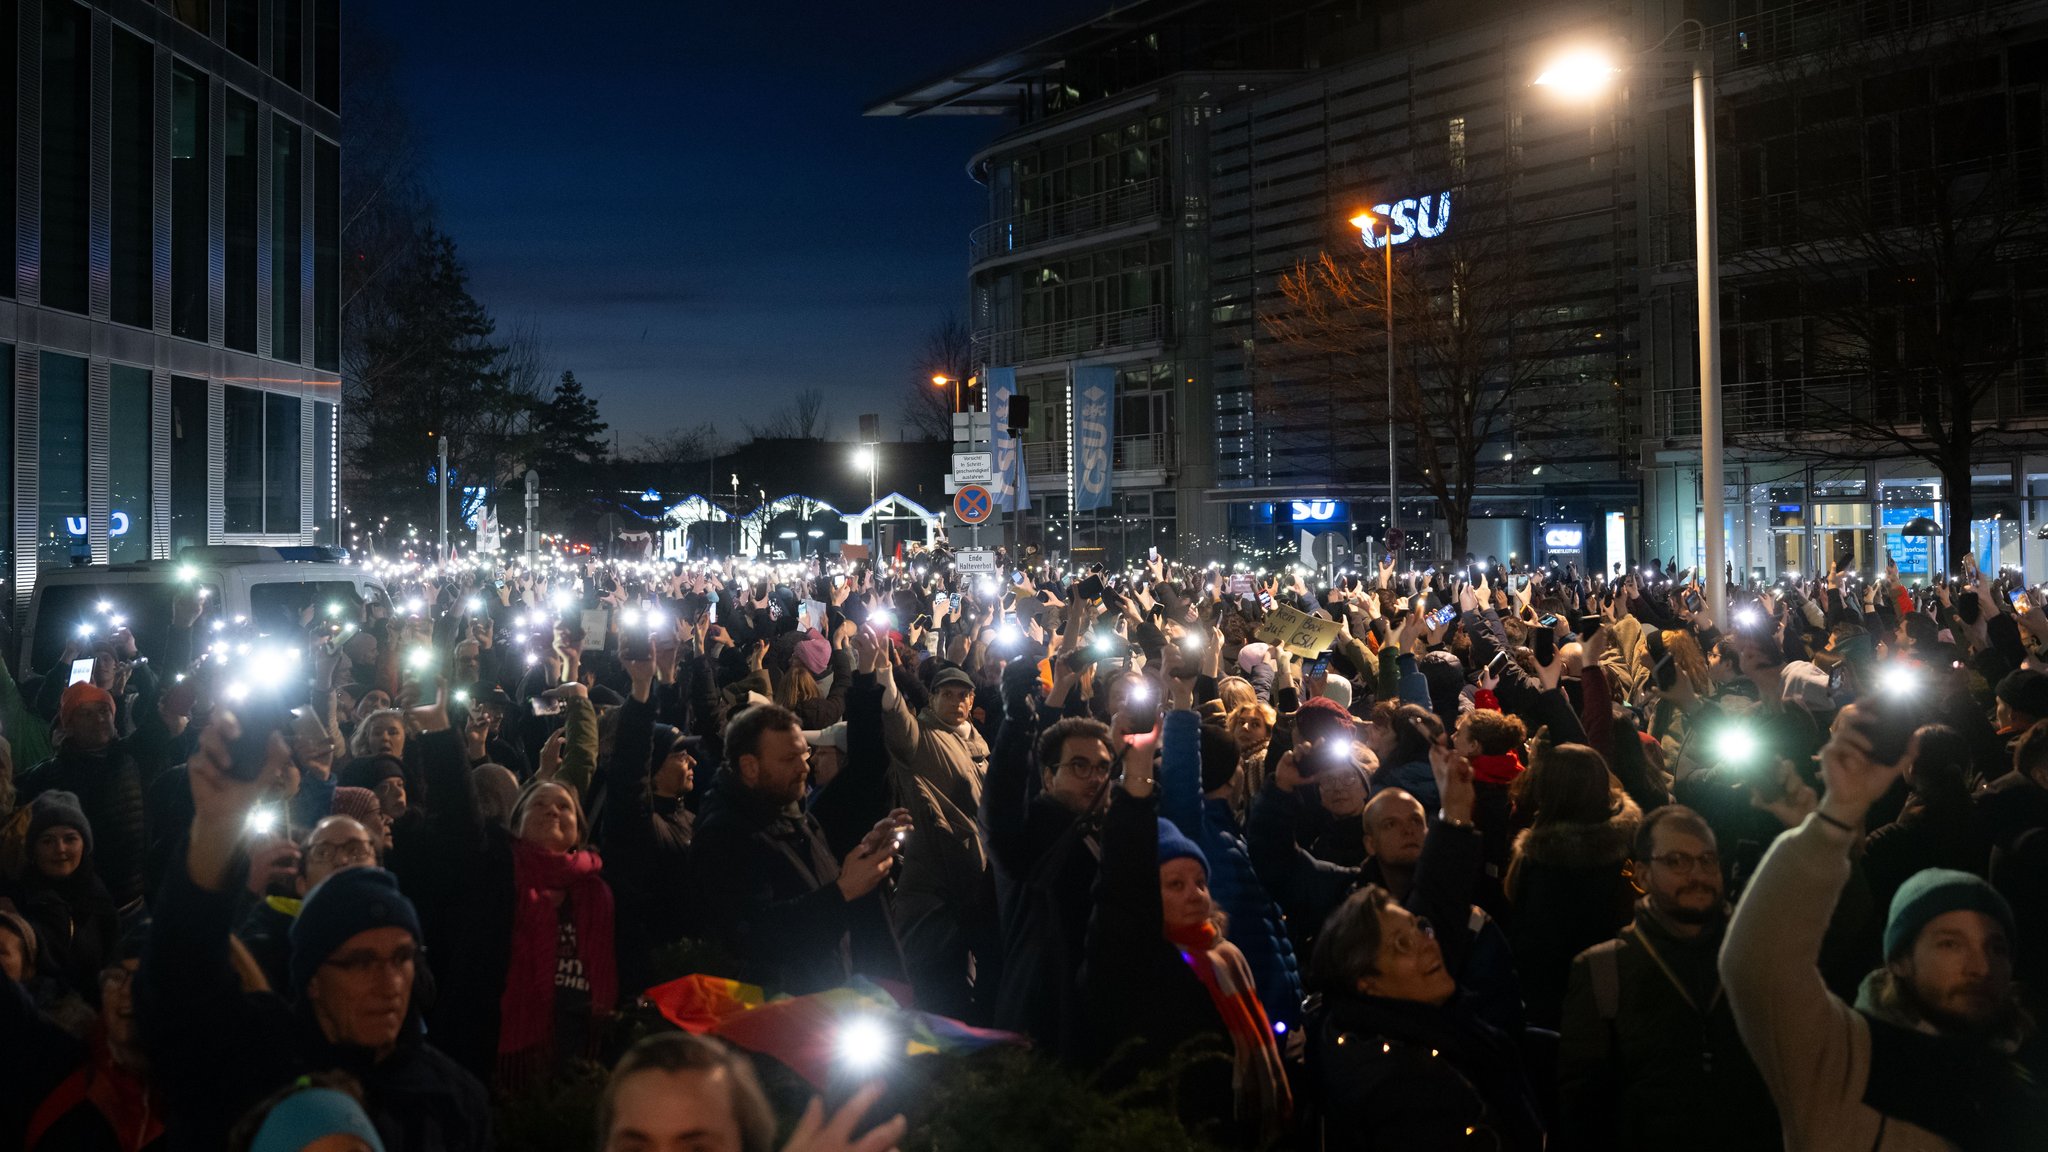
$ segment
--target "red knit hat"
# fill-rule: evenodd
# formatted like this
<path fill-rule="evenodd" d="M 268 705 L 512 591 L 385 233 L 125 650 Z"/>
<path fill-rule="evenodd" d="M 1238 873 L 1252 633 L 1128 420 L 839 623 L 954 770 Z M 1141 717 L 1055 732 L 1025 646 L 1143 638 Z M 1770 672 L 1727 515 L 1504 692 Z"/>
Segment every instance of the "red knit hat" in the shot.
<path fill-rule="evenodd" d="M 114 707 L 114 700 L 108 692 L 89 681 L 81 681 L 66 688 L 61 697 L 58 718 L 60 725 L 68 727 L 74 713 L 80 708 L 88 704 L 103 703 L 110 708 Z"/>

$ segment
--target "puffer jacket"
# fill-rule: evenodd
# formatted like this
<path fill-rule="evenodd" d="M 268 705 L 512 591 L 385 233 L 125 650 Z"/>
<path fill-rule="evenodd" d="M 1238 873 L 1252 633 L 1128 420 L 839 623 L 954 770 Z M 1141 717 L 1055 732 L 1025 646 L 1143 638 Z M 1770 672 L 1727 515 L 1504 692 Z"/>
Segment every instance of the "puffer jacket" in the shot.
<path fill-rule="evenodd" d="M 1165 717 L 1160 778 L 1161 814 L 1201 848 L 1208 860 L 1211 895 L 1229 918 L 1232 941 L 1244 955 L 1256 981 L 1259 998 L 1270 1020 L 1292 1028 L 1299 1022 L 1302 992 L 1298 966 L 1284 917 L 1253 869 L 1248 847 L 1225 798 L 1207 799 L 1201 793 L 1201 736 L 1199 715 L 1191 711 L 1174 711 Z"/>

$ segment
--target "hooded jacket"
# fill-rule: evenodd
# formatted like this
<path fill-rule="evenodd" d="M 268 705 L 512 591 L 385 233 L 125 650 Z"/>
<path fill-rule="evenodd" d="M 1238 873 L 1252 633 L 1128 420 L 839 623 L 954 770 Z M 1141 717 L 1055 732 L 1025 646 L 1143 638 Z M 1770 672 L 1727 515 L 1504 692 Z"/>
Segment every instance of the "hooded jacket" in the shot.
<path fill-rule="evenodd" d="M 611 757 L 601 765 L 605 869 L 617 901 L 616 918 L 622 992 L 630 995 L 640 990 L 651 977 L 644 964 L 651 949 L 680 940 L 687 933 L 689 885 L 694 818 L 677 797 L 661 797 L 654 792 L 651 780 L 677 736 L 673 728 L 655 722 L 655 704 L 629 697 L 620 709 Z"/>
<path fill-rule="evenodd" d="M 1507 929 L 1524 991 L 1529 1023 L 1543 1028 L 1557 1027 L 1573 958 L 1589 947 L 1611 939 L 1632 918 L 1634 896 L 1627 867 L 1642 814 L 1624 794 L 1606 820 L 1596 823 L 1541 821 L 1517 835 L 1508 877 L 1507 896 L 1512 906 Z"/>

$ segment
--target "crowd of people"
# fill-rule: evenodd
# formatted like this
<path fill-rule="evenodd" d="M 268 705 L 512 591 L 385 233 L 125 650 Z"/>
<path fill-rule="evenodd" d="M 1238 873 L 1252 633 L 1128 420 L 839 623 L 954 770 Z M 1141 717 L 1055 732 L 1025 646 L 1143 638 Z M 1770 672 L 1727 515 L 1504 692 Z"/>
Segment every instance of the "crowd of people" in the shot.
<path fill-rule="evenodd" d="M 1009 1042 L 1179 1126 L 1190 1147 L 1332 1149 L 2016 1149 L 2048 1147 L 2048 1049 L 2026 990 L 2048 978 L 2048 616 L 2014 576 L 1976 570 L 1910 587 L 1894 571 L 1727 589 L 1730 620 L 1710 619 L 1700 579 L 1666 564 L 1603 575 L 1466 563 L 1416 571 L 1243 573 L 1156 560 L 1124 573 L 1023 564 L 966 577 L 942 549 L 882 563 L 466 563 L 394 573 L 389 596 L 308 602 L 297 620 L 261 629 L 180 595 L 164 652 L 140 653 L 124 628 L 0 688 L 10 749 L 49 748 L 35 763 L 0 757 L 0 1151 L 210 1149 L 430 1152 L 494 1148 L 497 1109 L 593 1065 L 611 1069 L 589 1145 L 616 1152 L 682 1148 L 877 1152 L 919 1139 L 917 1108 L 885 1118 L 880 1085 L 835 1085 L 799 1116 L 762 1088 L 763 1055 L 693 1031 L 645 1028 L 647 990 L 697 972 L 795 998 L 866 983 Z"/>

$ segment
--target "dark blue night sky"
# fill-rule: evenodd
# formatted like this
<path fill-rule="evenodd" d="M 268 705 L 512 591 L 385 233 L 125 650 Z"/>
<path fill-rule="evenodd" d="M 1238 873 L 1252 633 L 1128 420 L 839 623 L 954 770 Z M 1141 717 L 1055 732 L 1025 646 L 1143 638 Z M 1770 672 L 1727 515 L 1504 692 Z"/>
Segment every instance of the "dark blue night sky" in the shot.
<path fill-rule="evenodd" d="M 644 436 L 710 417 L 728 434 L 806 386 L 825 389 L 832 424 L 850 435 L 856 414 L 878 411 L 893 429 L 921 338 L 949 308 L 965 315 L 965 238 L 986 212 L 980 186 L 965 175 L 965 159 L 1006 125 L 998 118 L 865 119 L 866 104 L 999 49 L 1055 31 L 1107 4 L 1062 2 L 1028 6 L 900 0 L 878 5 L 832 2 L 476 3 L 472 0 L 362 0 L 361 16 L 396 41 L 415 128 L 426 145 L 442 226 L 454 236 L 472 275 L 472 290 L 505 328 L 526 321 L 537 327 L 558 366 L 574 369 L 629 447 Z"/>

